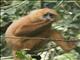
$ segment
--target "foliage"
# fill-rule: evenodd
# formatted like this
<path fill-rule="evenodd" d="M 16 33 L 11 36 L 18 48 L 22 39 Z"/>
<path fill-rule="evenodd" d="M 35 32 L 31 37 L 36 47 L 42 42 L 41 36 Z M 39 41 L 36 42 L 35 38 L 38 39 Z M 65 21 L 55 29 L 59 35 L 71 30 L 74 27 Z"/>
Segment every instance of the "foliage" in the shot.
<path fill-rule="evenodd" d="M 17 51 L 16 56 L 17 54 L 17 57 L 23 60 L 32 60 L 32 58 L 30 54 L 26 54 L 26 52 L 24 51 Z"/>

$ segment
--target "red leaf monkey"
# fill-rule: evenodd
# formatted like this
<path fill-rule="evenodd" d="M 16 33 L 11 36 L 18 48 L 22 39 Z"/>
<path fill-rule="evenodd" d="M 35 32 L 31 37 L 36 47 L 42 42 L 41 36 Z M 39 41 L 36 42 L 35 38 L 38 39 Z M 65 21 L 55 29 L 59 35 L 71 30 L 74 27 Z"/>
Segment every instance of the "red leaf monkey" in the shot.
<path fill-rule="evenodd" d="M 76 46 L 74 44 L 70 43 L 64 42 L 64 40 L 60 33 L 53 30 L 51 30 L 51 24 L 55 22 L 56 22 L 57 19 L 56 19 L 58 15 L 58 13 L 54 10 L 47 8 L 42 8 L 44 9 L 40 9 L 32 11 L 29 15 L 25 16 L 14 22 L 9 26 L 5 34 L 5 37 L 7 37 L 6 40 L 7 44 L 12 48 L 14 57 L 15 57 L 15 60 L 21 60 L 17 58 L 16 55 L 15 56 L 17 50 L 19 50 L 27 48 L 31 50 L 34 49 L 38 48 L 39 46 L 44 44 L 47 40 L 35 39 L 36 40 L 32 39 L 27 39 L 17 38 L 20 37 L 24 37 L 22 38 L 27 37 L 33 38 L 36 37 L 46 38 L 51 37 L 51 38 L 53 41 L 56 40 L 62 40 L 60 41 L 55 41 L 57 44 L 63 48 L 65 52 L 67 52 L 74 48 Z"/>

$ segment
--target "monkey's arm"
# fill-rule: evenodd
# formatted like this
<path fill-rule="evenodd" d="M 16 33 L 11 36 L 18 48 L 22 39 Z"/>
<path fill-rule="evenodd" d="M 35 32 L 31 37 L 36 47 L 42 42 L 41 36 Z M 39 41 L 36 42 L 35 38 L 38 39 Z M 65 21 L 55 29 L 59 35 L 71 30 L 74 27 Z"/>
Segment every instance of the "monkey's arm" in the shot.
<path fill-rule="evenodd" d="M 22 36 L 31 35 L 31 33 L 37 32 L 38 30 L 38 33 L 40 29 L 41 30 L 45 29 L 45 26 L 51 22 L 40 21 L 42 22 L 32 23 L 22 24 L 19 26 L 18 27 L 15 31 L 14 34 L 17 36 Z M 43 27 L 44 27 L 44 28 L 43 29 Z"/>
<path fill-rule="evenodd" d="M 54 41 L 56 43 L 66 52 L 70 51 L 71 50 L 77 46 L 73 43 L 75 42 L 68 42 L 64 41 L 64 39 L 60 33 L 55 31 L 52 31 L 51 33 L 51 37 Z"/>

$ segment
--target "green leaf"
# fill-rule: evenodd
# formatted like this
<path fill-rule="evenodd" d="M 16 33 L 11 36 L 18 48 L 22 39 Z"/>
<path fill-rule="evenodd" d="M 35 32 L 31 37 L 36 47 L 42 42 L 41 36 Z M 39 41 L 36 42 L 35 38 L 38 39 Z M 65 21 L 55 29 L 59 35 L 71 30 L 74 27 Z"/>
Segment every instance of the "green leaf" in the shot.
<path fill-rule="evenodd" d="M 17 51 L 16 53 L 17 57 L 22 58 L 20 59 L 25 59 L 26 58 L 25 53 L 21 51 Z"/>

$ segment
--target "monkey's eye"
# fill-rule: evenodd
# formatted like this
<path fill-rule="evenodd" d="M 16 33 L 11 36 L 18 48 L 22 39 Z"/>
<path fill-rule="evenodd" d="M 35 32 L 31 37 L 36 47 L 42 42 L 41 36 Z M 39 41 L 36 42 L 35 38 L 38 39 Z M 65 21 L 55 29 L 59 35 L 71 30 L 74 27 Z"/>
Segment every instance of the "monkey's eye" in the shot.
<path fill-rule="evenodd" d="M 50 13 L 47 13 L 43 15 L 43 18 L 49 19 L 54 18 L 54 14 Z"/>

